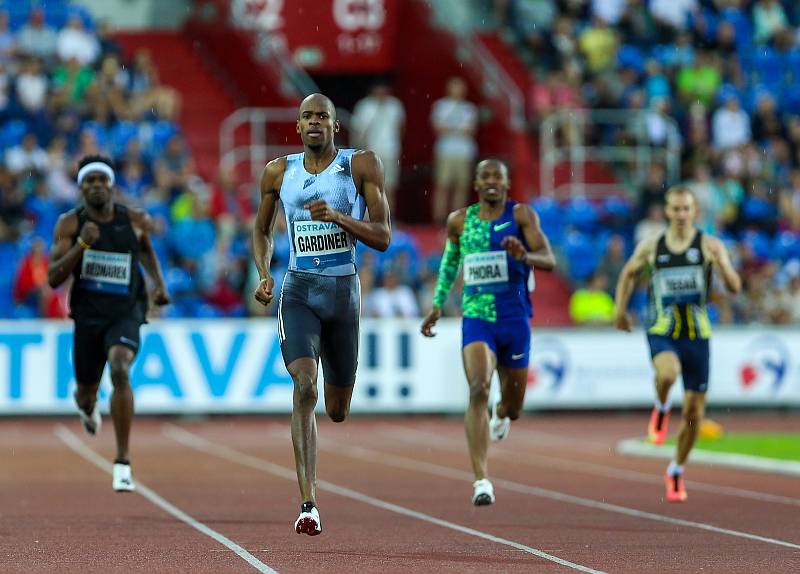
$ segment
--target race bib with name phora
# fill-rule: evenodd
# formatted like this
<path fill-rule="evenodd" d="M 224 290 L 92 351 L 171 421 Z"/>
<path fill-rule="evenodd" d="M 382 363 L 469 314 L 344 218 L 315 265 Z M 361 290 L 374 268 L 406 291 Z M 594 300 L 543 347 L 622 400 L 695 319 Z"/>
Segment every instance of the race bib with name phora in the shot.
<path fill-rule="evenodd" d="M 293 221 L 295 259 L 297 268 L 307 270 L 323 269 L 329 267 L 348 264 L 352 264 L 354 260 L 352 242 L 349 234 L 334 223 L 313 221 Z"/>
<path fill-rule="evenodd" d="M 693 265 L 658 269 L 655 279 L 655 287 L 657 295 L 661 300 L 663 307 L 675 304 L 699 304 L 705 289 L 705 281 L 704 270 L 701 266 Z"/>
<path fill-rule="evenodd" d="M 110 252 L 87 249 L 83 254 L 79 284 L 82 288 L 93 291 L 118 294 L 127 294 L 129 289 L 131 274 L 131 255 L 127 253 Z"/>
<path fill-rule="evenodd" d="M 492 252 L 472 253 L 465 256 L 463 262 L 463 268 L 465 289 L 468 294 L 485 293 L 496 293 L 508 290 L 509 286 L 508 264 L 506 251 L 490 251 Z"/>

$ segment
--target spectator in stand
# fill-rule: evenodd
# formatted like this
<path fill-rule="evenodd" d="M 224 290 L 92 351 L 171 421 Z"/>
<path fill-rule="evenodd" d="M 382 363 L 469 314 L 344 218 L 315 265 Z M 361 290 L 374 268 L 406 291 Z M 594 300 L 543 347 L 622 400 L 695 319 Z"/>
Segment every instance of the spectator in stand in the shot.
<path fill-rule="evenodd" d="M 6 120 L 9 111 L 11 84 L 11 78 L 6 67 L 6 64 L 0 62 L 0 123 Z"/>
<path fill-rule="evenodd" d="M 48 316 L 47 311 L 51 303 L 51 299 L 54 295 L 53 290 L 49 287 L 47 279 L 48 259 L 45 240 L 38 236 L 33 242 L 30 251 L 22 260 L 18 268 L 13 287 L 13 297 L 15 304 L 25 306 L 32 310 L 34 316 Z"/>
<path fill-rule="evenodd" d="M 42 10 L 37 8 L 32 10 L 29 17 L 29 21 L 19 32 L 17 38 L 17 49 L 23 55 L 36 58 L 48 63 L 53 60 L 56 54 L 58 41 L 57 33 L 50 27 L 45 24 L 44 13 Z"/>
<path fill-rule="evenodd" d="M 549 74 L 544 82 L 532 82 L 532 87 L 530 91 L 530 100 L 533 108 L 531 114 L 536 128 L 544 118 L 557 111 L 564 109 L 575 109 L 581 107 L 580 98 L 577 90 L 570 85 L 567 72 L 563 70 L 555 70 Z"/>
<path fill-rule="evenodd" d="M 589 279 L 586 285 L 574 291 L 570 298 L 569 305 L 569 316 L 576 325 L 611 325 L 614 319 L 615 309 L 614 301 L 608 291 L 608 277 L 601 272 L 596 270 Z"/>
<path fill-rule="evenodd" d="M 436 224 L 443 224 L 449 212 L 466 206 L 472 182 L 472 165 L 477 154 L 476 134 L 479 120 L 477 107 L 466 99 L 467 93 L 467 84 L 462 78 L 454 77 L 447 81 L 446 96 L 436 101 L 432 107 L 431 120 L 436 137 L 434 149 L 434 174 L 433 219 Z"/>
<path fill-rule="evenodd" d="M 596 273 L 606 277 L 606 288 L 608 293 L 613 297 L 615 287 L 621 271 L 626 261 L 626 247 L 624 238 L 618 234 L 613 234 L 609 238 L 606 244 L 605 252 L 598 265 Z"/>
<path fill-rule="evenodd" d="M 48 158 L 47 154 L 38 144 L 36 135 L 31 132 L 27 132 L 23 138 L 22 142 L 18 145 L 6 151 L 5 162 L 11 173 L 15 176 L 22 177 L 26 177 L 31 174 L 44 174 L 48 166 Z"/>
<path fill-rule="evenodd" d="M 658 36 L 660 43 L 668 43 L 674 40 L 676 34 L 687 29 L 690 15 L 696 12 L 699 7 L 697 0 L 651 0 L 649 9 L 658 29 L 659 34 Z"/>
<path fill-rule="evenodd" d="M 641 219 L 647 216 L 650 210 L 650 206 L 654 204 L 659 206 L 663 206 L 665 192 L 667 188 L 666 171 L 664 165 L 657 163 L 652 163 L 649 168 L 645 184 L 639 195 L 638 216 Z"/>
<path fill-rule="evenodd" d="M 591 0 L 591 15 L 601 19 L 610 25 L 617 26 L 625 13 L 628 0 Z"/>
<path fill-rule="evenodd" d="M 738 98 L 730 94 L 726 99 L 724 107 L 717 110 L 712 117 L 712 135 L 714 147 L 718 150 L 723 151 L 748 144 L 751 140 L 751 125 L 749 116 L 745 110 L 741 109 Z"/>
<path fill-rule="evenodd" d="M 601 18 L 595 17 L 592 21 L 592 25 L 586 28 L 579 37 L 579 47 L 586 61 L 588 72 L 595 74 L 607 71 L 615 65 L 617 60 L 617 51 L 619 47 L 619 39 L 615 31 Z"/>
<path fill-rule="evenodd" d="M 17 43 L 14 35 L 9 26 L 9 17 L 8 12 L 0 9 L 0 66 L 6 67 L 14 63 L 13 59 L 16 53 L 17 47 Z"/>
<path fill-rule="evenodd" d="M 554 65 L 553 59 L 554 55 L 550 35 L 557 13 L 556 6 L 554 0 L 516 0 L 512 5 L 511 27 L 522 46 L 528 50 L 527 56 L 535 67 L 552 69 Z"/>
<path fill-rule="evenodd" d="M 384 169 L 384 189 L 390 208 L 390 212 L 394 214 L 396 189 L 399 182 L 402 141 L 405 125 L 405 111 L 402 102 L 392 95 L 390 86 L 385 83 L 378 83 L 372 89 L 369 95 L 356 103 L 351 118 L 351 138 L 356 148 L 370 150 L 376 153 L 382 161 Z"/>
<path fill-rule="evenodd" d="M 707 106 L 711 104 L 721 84 L 722 79 L 718 64 L 708 52 L 697 50 L 693 65 L 684 65 L 677 74 L 676 81 L 678 92 L 684 104 L 689 104 L 696 100 Z"/>
<path fill-rule="evenodd" d="M 154 117 L 171 121 L 178 117 L 180 106 L 180 97 L 174 89 L 160 85 L 157 72 L 152 62 L 152 56 L 148 50 L 140 49 L 135 53 L 130 77 L 131 109 L 135 118 Z"/>
<path fill-rule="evenodd" d="M 186 186 L 190 177 L 195 173 L 194 163 L 186 146 L 184 138 L 177 133 L 169 139 L 165 148 L 155 163 L 156 182 L 160 186 L 170 190 L 174 193 Z"/>
<path fill-rule="evenodd" d="M 56 136 L 51 141 L 47 153 L 48 159 L 46 171 L 46 179 L 49 195 L 53 202 L 58 205 L 58 212 L 65 211 L 69 206 L 74 205 L 78 198 L 78 189 L 72 169 L 72 160 L 68 155 L 66 139 L 62 136 Z"/>
<path fill-rule="evenodd" d="M 374 290 L 367 301 L 367 307 L 378 317 L 388 318 L 392 317 L 401 318 L 411 318 L 420 316 L 419 306 L 413 291 L 408 285 L 401 284 L 395 271 L 390 267 L 384 270 L 380 287 Z"/>
<path fill-rule="evenodd" d="M 17 240 L 23 231 L 25 222 L 25 214 L 24 209 L 25 195 L 21 187 L 13 176 L 5 166 L 0 165 L 0 240 L 4 241 L 13 242 Z"/>
<path fill-rule="evenodd" d="M 73 14 L 69 18 L 65 27 L 59 32 L 57 40 L 57 55 L 62 62 L 66 62 L 72 59 L 76 59 L 81 66 L 92 66 L 100 54 L 100 46 L 94 35 L 86 31 L 81 16 L 77 14 Z"/>
<path fill-rule="evenodd" d="M 81 64 L 78 59 L 73 57 L 65 61 L 55 69 L 52 79 L 53 97 L 53 105 L 60 109 L 64 108 L 69 105 L 83 104 L 87 91 L 94 81 L 94 72 L 91 68 Z"/>
<path fill-rule="evenodd" d="M 113 36 L 113 30 L 109 21 L 103 20 L 98 23 L 96 30 L 96 37 L 100 50 L 101 57 L 112 56 L 119 60 L 123 54 L 120 46 Z"/>
<path fill-rule="evenodd" d="M 634 232 L 634 239 L 636 244 L 648 239 L 656 236 L 664 232 L 667 226 L 665 220 L 663 204 L 655 203 L 651 203 L 648 207 L 646 218 L 639 221 L 636 225 Z"/>
<path fill-rule="evenodd" d="M 779 32 L 784 30 L 790 26 L 785 12 L 780 2 L 776 0 L 757 0 L 752 8 L 754 28 L 754 35 L 757 42 L 762 43 L 767 43 Z"/>
<path fill-rule="evenodd" d="M 796 168 L 791 173 L 789 183 L 786 188 L 782 190 L 779 199 L 780 216 L 784 226 L 788 229 L 796 233 L 800 233 L 800 169 Z"/>
<path fill-rule="evenodd" d="M 20 107 L 20 111 L 23 118 L 32 120 L 41 117 L 45 112 L 48 90 L 48 80 L 42 69 L 41 63 L 35 58 L 28 58 L 22 62 L 15 84 L 16 99 Z"/>

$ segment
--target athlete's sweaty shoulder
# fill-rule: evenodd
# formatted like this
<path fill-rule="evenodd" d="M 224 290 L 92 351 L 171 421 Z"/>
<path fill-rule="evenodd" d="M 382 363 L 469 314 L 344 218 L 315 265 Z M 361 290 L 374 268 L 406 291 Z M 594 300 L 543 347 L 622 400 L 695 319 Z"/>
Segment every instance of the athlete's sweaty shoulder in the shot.
<path fill-rule="evenodd" d="M 260 185 L 260 189 L 262 197 L 267 194 L 272 194 L 279 195 L 282 184 L 283 178 L 287 163 L 287 156 L 283 156 L 269 161 L 262 171 Z"/>
<path fill-rule="evenodd" d="M 57 240 L 59 235 L 66 237 L 76 237 L 79 231 L 79 223 L 78 210 L 75 207 L 59 216 L 54 229 L 54 233 Z"/>
<path fill-rule="evenodd" d="M 379 183 L 382 188 L 383 176 L 383 165 L 378 155 L 373 151 L 364 149 L 355 151 L 352 156 L 351 163 L 352 177 L 358 189 L 359 193 L 363 193 L 363 182 L 369 182 Z"/>
<path fill-rule="evenodd" d="M 530 223 L 537 224 L 539 223 L 539 219 L 538 215 L 532 207 L 525 203 L 516 202 L 513 207 L 513 212 L 514 220 L 518 225 L 523 226 Z"/>
<path fill-rule="evenodd" d="M 643 240 L 635 247 L 631 260 L 632 260 L 638 263 L 642 266 L 654 263 L 658 244 L 663 234 L 659 234 Z"/>
<path fill-rule="evenodd" d="M 459 238 L 462 234 L 464 230 L 465 220 L 466 220 L 467 208 L 461 208 L 450 213 L 447 219 L 446 225 L 448 236 L 451 240 L 454 238 Z"/>

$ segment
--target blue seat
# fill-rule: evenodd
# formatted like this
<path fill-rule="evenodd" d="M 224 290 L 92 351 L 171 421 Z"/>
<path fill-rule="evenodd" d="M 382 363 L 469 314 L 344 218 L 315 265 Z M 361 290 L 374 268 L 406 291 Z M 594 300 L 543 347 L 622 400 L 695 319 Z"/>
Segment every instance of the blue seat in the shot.
<path fill-rule="evenodd" d="M 777 217 L 777 209 L 774 203 L 757 197 L 746 197 L 742 205 L 742 217 L 746 223 L 758 223 L 770 221 Z"/>
<path fill-rule="evenodd" d="M 565 230 L 565 225 L 564 210 L 553 198 L 547 197 L 538 197 L 533 201 L 532 206 L 539 216 L 542 230 L 554 246 L 559 246 L 563 243 Z"/>
<path fill-rule="evenodd" d="M 774 241 L 774 253 L 784 262 L 785 262 L 791 259 L 800 259 L 800 237 L 796 233 L 789 231 L 784 231 L 777 234 Z"/>
<path fill-rule="evenodd" d="M 577 283 L 585 281 L 593 274 L 599 262 L 598 252 L 593 238 L 589 235 L 580 231 L 572 231 L 566 235 L 564 250 L 568 265 L 568 275 L 570 280 Z"/>
<path fill-rule="evenodd" d="M 767 235 L 761 231 L 749 230 L 743 235 L 742 240 L 745 244 L 749 246 L 758 259 L 769 260 L 773 259 L 772 249 L 773 247 L 772 243 Z"/>
<path fill-rule="evenodd" d="M 20 144 L 23 138 L 28 131 L 28 125 L 22 120 L 17 119 L 6 122 L 0 130 L 0 148 L 7 149 Z"/>
<path fill-rule="evenodd" d="M 121 155 L 125 150 L 129 142 L 133 139 L 138 138 L 139 131 L 139 127 L 136 123 L 129 121 L 120 121 L 110 129 L 108 134 L 111 151 L 114 155 Z"/>
<path fill-rule="evenodd" d="M 786 68 L 782 56 L 769 46 L 761 46 L 756 49 L 752 56 L 752 71 L 759 82 L 768 86 L 775 86 L 783 84 L 785 77 Z"/>
<path fill-rule="evenodd" d="M 635 70 L 637 73 L 642 74 L 645 68 L 645 57 L 641 50 L 637 47 L 632 45 L 623 45 L 619 50 L 617 56 L 618 66 L 621 68 L 629 68 Z"/>
<path fill-rule="evenodd" d="M 588 200 L 580 196 L 569 201 L 565 209 L 565 219 L 567 224 L 582 232 L 589 233 L 593 233 L 597 227 L 599 218 L 598 209 Z"/>

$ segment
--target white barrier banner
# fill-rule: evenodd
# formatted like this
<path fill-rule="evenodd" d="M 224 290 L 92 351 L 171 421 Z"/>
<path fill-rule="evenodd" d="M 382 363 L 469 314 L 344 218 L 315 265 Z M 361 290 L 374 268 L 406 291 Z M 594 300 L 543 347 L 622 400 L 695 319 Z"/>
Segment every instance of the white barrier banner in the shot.
<path fill-rule="evenodd" d="M 289 413 L 292 405 L 292 383 L 282 359 L 274 320 L 158 321 L 143 327 L 140 350 L 130 374 L 138 413 L 214 413 L 251 412 Z M 463 412 L 468 399 L 467 385 L 462 366 L 460 321 L 441 320 L 436 338 L 426 339 L 420 335 L 418 320 L 366 320 L 362 321 L 358 377 L 352 403 L 352 412 Z M 534 330 L 526 409 L 646 407 L 653 403 L 653 374 L 643 333 L 626 334 L 610 330 L 539 330 Z M 800 331 L 794 329 L 719 330 L 711 341 L 710 405 L 753 406 L 800 406 Z M 0 414 L 52 414 L 73 412 L 72 323 L 66 322 L 29 321 L 0 323 Z M 106 372 L 100 398 L 107 405 L 110 386 Z M 680 385 L 675 386 L 672 399 L 680 400 Z"/>

